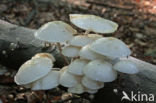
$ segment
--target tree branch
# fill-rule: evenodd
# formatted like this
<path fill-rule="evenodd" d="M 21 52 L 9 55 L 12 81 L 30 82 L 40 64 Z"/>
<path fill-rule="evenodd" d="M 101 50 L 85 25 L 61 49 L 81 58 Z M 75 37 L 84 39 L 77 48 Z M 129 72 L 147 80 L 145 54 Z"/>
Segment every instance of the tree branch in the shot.
<path fill-rule="evenodd" d="M 35 54 L 39 52 L 51 52 L 55 57 L 57 61 L 55 65 L 60 67 L 63 66 L 64 63 L 57 50 L 51 50 L 51 48 L 44 48 L 42 42 L 34 38 L 33 34 L 35 30 L 30 29 L 14 25 L 4 21 L 0 20 L 0 63 L 6 66 L 9 66 L 17 69 L 20 65 L 28 59 L 29 59 Z M 118 85 L 116 81 L 111 84 L 111 85 L 115 87 L 115 86 L 119 86 L 121 90 L 129 91 L 140 91 L 146 93 L 152 93 L 156 95 L 156 66 L 146 62 L 137 59 L 133 57 L 129 57 L 128 59 L 134 62 L 138 65 L 140 71 L 138 74 L 134 75 L 132 75 L 120 74 L 119 81 L 120 79 L 122 80 L 121 82 L 120 80 Z M 11 51 L 10 48 L 10 43 L 15 43 L 19 45 L 15 50 Z"/>

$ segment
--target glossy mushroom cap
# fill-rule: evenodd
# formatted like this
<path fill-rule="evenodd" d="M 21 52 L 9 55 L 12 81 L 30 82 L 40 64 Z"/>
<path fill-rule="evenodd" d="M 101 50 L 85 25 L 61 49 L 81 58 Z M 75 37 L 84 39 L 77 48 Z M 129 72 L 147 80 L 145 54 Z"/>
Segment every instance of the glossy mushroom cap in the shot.
<path fill-rule="evenodd" d="M 61 85 L 65 87 L 73 87 L 79 83 L 79 77 L 72 74 L 67 71 L 67 69 L 65 70 L 61 73 L 59 82 L 60 84 Z"/>
<path fill-rule="evenodd" d="M 59 71 L 53 70 L 51 71 L 45 76 L 38 80 L 33 83 L 31 89 L 34 90 L 46 90 L 54 88 L 58 86 L 59 84 L 59 79 L 60 75 Z"/>
<path fill-rule="evenodd" d="M 109 58 L 113 59 L 117 58 L 126 57 L 130 55 L 131 53 L 130 49 L 127 47 L 125 43 L 120 40 L 116 38 L 110 37 L 106 37 L 108 38 L 102 38 L 97 40 L 90 45 L 90 49 L 94 51 L 95 52 L 108 57 Z"/>
<path fill-rule="evenodd" d="M 90 62 L 85 66 L 85 68 L 83 70 L 84 73 L 86 77 L 87 77 L 93 80 L 101 82 L 110 82 L 114 81 L 117 77 L 117 73 L 116 71 L 112 69 L 112 64 L 109 63 L 105 61 L 101 60 L 94 60 Z"/>
<path fill-rule="evenodd" d="M 81 59 L 77 59 L 72 62 L 71 63 L 68 68 L 68 72 L 69 72 L 75 75 L 83 75 L 83 70 L 86 65 L 87 65 L 89 61 L 87 60 Z"/>
<path fill-rule="evenodd" d="M 69 40 L 68 44 L 72 45 L 73 46 L 83 47 L 84 46 L 91 43 L 96 40 L 100 38 L 102 38 L 102 36 L 97 34 L 90 34 L 86 35 L 79 35 L 74 37 L 70 40 Z"/>
<path fill-rule="evenodd" d="M 75 25 L 80 28 L 84 30 L 91 31 L 98 33 L 112 33 L 117 30 L 118 26 L 118 24 L 112 21 L 108 20 L 105 19 L 94 15 L 78 14 L 71 14 L 69 15 L 70 17 L 70 21 Z"/>
<path fill-rule="evenodd" d="M 53 55 L 49 53 L 37 53 L 36 55 L 31 58 L 45 57 L 46 57 L 52 60 L 52 62 L 55 62 L 56 61 Z"/>
<path fill-rule="evenodd" d="M 22 65 L 19 69 L 16 75 L 15 75 L 14 79 L 17 84 L 22 85 L 30 83 L 35 81 L 39 79 L 48 74 L 48 72 L 50 72 L 52 68 L 53 65 L 51 59 L 43 57 L 39 57 L 41 58 L 33 58 L 30 60 L 29 60 Z"/>
<path fill-rule="evenodd" d="M 93 89 L 94 90 L 99 89 L 104 87 L 104 83 L 96 81 L 93 80 L 88 78 L 85 76 L 82 78 L 82 83 L 86 88 Z"/>
<path fill-rule="evenodd" d="M 97 53 L 91 50 L 90 49 L 90 45 L 85 45 L 87 46 L 82 47 L 80 50 L 79 54 L 80 58 L 90 60 L 100 59 L 104 59 L 105 57 L 104 56 Z"/>
<path fill-rule="evenodd" d="M 72 93 L 81 94 L 84 92 L 84 88 L 82 84 L 77 84 L 76 86 L 69 88 L 68 87 L 68 92 Z"/>
<path fill-rule="evenodd" d="M 63 48 L 62 53 L 64 56 L 71 57 L 78 57 L 79 55 L 78 54 L 80 50 L 80 48 L 79 47 L 71 46 L 65 46 L 67 47 Z"/>
<path fill-rule="evenodd" d="M 88 37 L 94 39 L 92 40 L 96 40 L 102 38 L 103 38 L 103 36 L 98 34 L 87 34 Z"/>
<path fill-rule="evenodd" d="M 136 64 L 133 62 L 129 60 L 122 60 L 118 62 L 113 66 L 114 69 L 120 72 L 130 74 L 135 74 L 139 72 L 139 71 Z"/>
<path fill-rule="evenodd" d="M 71 26 L 64 22 L 60 21 L 52 21 L 54 22 L 49 22 L 45 24 L 35 32 L 35 37 L 40 40 L 48 42 L 64 42 L 71 39 L 73 36 L 73 35 L 77 33 L 77 31 L 71 27 Z"/>

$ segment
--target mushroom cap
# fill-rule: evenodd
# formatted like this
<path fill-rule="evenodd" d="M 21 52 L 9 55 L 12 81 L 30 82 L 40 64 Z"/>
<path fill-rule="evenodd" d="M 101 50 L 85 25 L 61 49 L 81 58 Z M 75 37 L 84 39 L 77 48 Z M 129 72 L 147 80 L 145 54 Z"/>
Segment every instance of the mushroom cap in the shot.
<path fill-rule="evenodd" d="M 62 67 L 61 71 L 60 69 L 60 74 L 61 74 L 68 69 L 68 66 L 63 66 L 65 67 Z"/>
<path fill-rule="evenodd" d="M 93 39 L 96 40 L 102 38 L 103 38 L 103 36 L 98 34 L 87 34 L 88 37 Z"/>
<path fill-rule="evenodd" d="M 89 61 L 87 60 L 81 59 L 77 59 L 75 60 L 70 64 L 68 68 L 68 72 L 69 72 L 75 75 L 83 75 L 83 69 L 85 66 L 85 64 L 86 66 Z"/>
<path fill-rule="evenodd" d="M 67 71 L 67 68 L 65 71 L 61 73 L 59 82 L 62 86 L 67 87 L 73 87 L 79 83 L 79 77 L 72 74 Z"/>
<path fill-rule="evenodd" d="M 73 35 L 77 33 L 78 32 L 74 29 L 68 24 L 64 22 L 60 21 L 52 21 L 54 22 L 49 22 L 45 24 L 34 33 L 36 34 L 34 34 L 37 39 L 48 42 L 64 42 L 71 39 L 73 36 Z"/>
<path fill-rule="evenodd" d="M 80 48 L 79 47 L 71 46 L 66 46 L 64 49 L 63 47 L 62 54 L 68 57 L 77 57 L 80 50 Z"/>
<path fill-rule="evenodd" d="M 72 93 L 81 94 L 84 92 L 84 88 L 82 84 L 77 84 L 76 86 L 68 88 L 68 92 Z"/>
<path fill-rule="evenodd" d="M 136 64 L 133 62 L 129 60 L 122 60 L 118 62 L 113 66 L 114 69 L 120 72 L 130 74 L 135 74 L 139 72 L 139 71 Z"/>
<path fill-rule="evenodd" d="M 92 61 L 87 64 L 83 70 L 84 73 L 86 77 L 87 77 L 93 80 L 101 82 L 110 82 L 114 81 L 117 77 L 117 73 L 116 71 L 112 69 L 112 64 L 109 63 L 102 60 L 94 60 Z"/>
<path fill-rule="evenodd" d="M 100 38 L 102 38 L 102 36 L 101 35 L 93 34 L 89 34 L 87 35 L 81 35 L 75 36 L 70 40 L 69 40 L 68 44 L 72 45 L 73 46 L 83 47 L 84 46 L 91 43 L 96 40 Z"/>
<path fill-rule="evenodd" d="M 104 83 L 100 82 L 90 79 L 85 76 L 81 79 L 83 80 L 81 81 L 83 85 L 87 88 L 95 90 L 95 89 L 99 89 L 103 87 L 104 87 Z"/>
<path fill-rule="evenodd" d="M 90 49 L 97 53 L 98 53 L 112 59 L 123 57 L 126 57 L 130 55 L 131 53 L 130 49 L 127 47 L 125 43 L 120 40 L 116 38 L 110 37 L 106 37 L 108 38 L 102 38 L 97 40 L 90 45 Z"/>
<path fill-rule="evenodd" d="M 17 84 L 22 85 L 24 85 L 35 81 L 39 79 L 48 74 L 48 72 L 50 72 L 52 68 L 53 65 L 51 59 L 43 57 L 39 57 L 41 58 L 33 58 L 30 60 L 29 60 L 22 65 L 19 69 L 16 75 L 15 76 L 14 80 Z"/>
<path fill-rule="evenodd" d="M 70 17 L 70 21 L 76 26 L 84 30 L 92 31 L 98 33 L 112 33 L 117 30 L 118 26 L 118 24 L 112 21 L 93 15 L 79 14 L 70 14 L 69 17 Z"/>
<path fill-rule="evenodd" d="M 104 59 L 105 57 L 104 56 L 97 53 L 91 50 L 90 49 L 90 45 L 85 45 L 87 46 L 82 47 L 80 50 L 79 54 L 80 58 L 90 60 L 100 59 Z"/>
<path fill-rule="evenodd" d="M 56 61 L 53 55 L 49 53 L 38 53 L 33 57 L 31 58 L 36 58 L 40 57 L 38 58 L 42 57 L 46 57 L 52 60 L 52 62 L 55 62 Z"/>
<path fill-rule="evenodd" d="M 47 75 L 36 81 L 32 84 L 32 90 L 45 90 L 54 88 L 58 86 L 59 84 L 59 79 L 60 75 L 59 71 L 53 70 L 51 70 Z"/>

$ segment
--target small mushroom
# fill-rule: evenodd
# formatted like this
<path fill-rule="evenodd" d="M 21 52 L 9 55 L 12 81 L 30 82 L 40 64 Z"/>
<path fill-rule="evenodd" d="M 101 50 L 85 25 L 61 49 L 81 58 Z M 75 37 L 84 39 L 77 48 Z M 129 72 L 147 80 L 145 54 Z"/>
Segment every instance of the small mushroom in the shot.
<path fill-rule="evenodd" d="M 101 60 L 94 60 L 90 62 L 85 66 L 85 68 L 83 70 L 84 73 L 86 77 L 87 77 L 93 80 L 101 82 L 110 82 L 114 81 L 117 77 L 117 73 L 116 71 L 112 69 L 112 64 L 109 63 L 105 61 Z"/>
<path fill-rule="evenodd" d="M 104 83 L 96 81 L 93 80 L 88 78 L 85 76 L 81 79 L 83 80 L 81 81 L 83 85 L 87 88 L 92 89 L 94 90 L 99 89 L 104 87 Z"/>
<path fill-rule="evenodd" d="M 37 39 L 47 42 L 57 43 L 57 45 L 59 49 L 61 55 L 65 62 L 66 63 L 68 64 L 68 60 L 66 59 L 62 53 L 62 49 L 60 43 L 66 42 L 67 41 L 71 39 L 77 32 L 76 30 L 71 27 L 71 26 L 64 22 L 60 21 L 52 21 L 54 22 L 49 22 L 45 24 L 34 33 L 36 34 L 34 34 Z"/>
<path fill-rule="evenodd" d="M 91 43 L 96 40 L 100 38 L 102 38 L 102 36 L 97 34 L 89 34 L 85 35 L 79 35 L 74 37 L 70 40 L 69 40 L 68 44 L 72 45 L 73 46 L 83 47 L 84 46 Z"/>
<path fill-rule="evenodd" d="M 67 66 L 61 73 L 59 82 L 62 86 L 67 87 L 73 87 L 79 83 L 79 77 L 72 74 L 67 71 L 67 67 L 68 68 Z"/>
<path fill-rule="evenodd" d="M 104 57 L 104 56 L 97 53 L 91 50 L 90 49 L 90 45 L 87 45 L 83 47 L 82 48 L 79 53 L 80 58 L 90 60 L 100 59 L 104 59 L 107 57 Z"/>
<path fill-rule="evenodd" d="M 78 56 L 80 49 L 79 47 L 71 46 L 67 46 L 62 50 L 62 54 L 68 57 L 78 57 L 79 55 Z"/>
<path fill-rule="evenodd" d="M 59 42 L 64 42 L 71 39 L 72 37 L 73 39 L 73 35 L 77 33 L 77 31 L 71 27 L 71 26 L 64 22 L 60 21 L 52 21 L 54 22 L 49 22 L 45 24 L 34 33 L 36 34 L 34 34 L 37 39 L 48 42 L 57 42 L 61 43 Z"/>
<path fill-rule="evenodd" d="M 108 20 L 105 19 L 94 15 L 78 14 L 70 14 L 69 17 L 70 17 L 70 21 L 75 25 L 80 28 L 84 30 L 90 31 L 98 33 L 112 33 L 117 30 L 118 26 L 118 24 L 112 21 Z"/>
<path fill-rule="evenodd" d="M 139 71 L 136 64 L 133 62 L 129 60 L 122 60 L 118 62 L 113 66 L 114 69 L 120 72 L 130 74 L 135 74 L 139 72 Z"/>
<path fill-rule="evenodd" d="M 54 88 L 58 86 L 59 84 L 59 79 L 60 75 L 59 71 L 53 70 L 51 71 L 45 76 L 38 80 L 33 83 L 32 82 L 32 86 L 31 89 L 34 90 L 46 90 Z"/>
<path fill-rule="evenodd" d="M 69 72 L 75 75 L 83 75 L 83 68 L 86 66 L 89 61 L 87 60 L 81 59 L 77 59 L 72 62 L 71 63 L 68 68 L 68 72 Z"/>
<path fill-rule="evenodd" d="M 102 38 L 97 40 L 90 45 L 90 49 L 94 51 L 95 52 L 108 57 L 108 58 L 113 59 L 124 57 L 126 57 L 130 55 L 131 53 L 130 49 L 127 47 L 125 43 L 120 40 L 116 38 L 110 37 L 106 37 L 108 38 Z"/>
<path fill-rule="evenodd" d="M 49 73 L 51 71 L 53 64 L 51 60 L 52 59 L 50 59 L 46 57 L 39 57 L 37 58 L 33 58 L 30 60 L 29 60 L 22 65 L 19 69 L 17 73 L 14 78 L 14 80 L 17 84 L 22 85 L 24 85 L 35 81 L 43 77 Z"/>
<path fill-rule="evenodd" d="M 68 92 L 72 93 L 81 94 L 84 92 L 84 88 L 82 84 L 77 84 L 76 86 L 68 88 Z"/>

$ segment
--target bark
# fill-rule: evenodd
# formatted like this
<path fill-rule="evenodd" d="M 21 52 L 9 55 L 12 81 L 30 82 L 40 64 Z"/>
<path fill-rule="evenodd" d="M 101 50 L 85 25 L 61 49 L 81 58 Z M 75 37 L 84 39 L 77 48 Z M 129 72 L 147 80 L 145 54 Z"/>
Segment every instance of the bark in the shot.
<path fill-rule="evenodd" d="M 35 54 L 39 52 L 48 52 L 52 53 L 55 57 L 57 61 L 56 64 L 57 66 L 61 67 L 64 63 L 62 60 L 62 59 L 58 53 L 57 50 L 51 50 L 51 48 L 44 48 L 42 42 L 34 38 L 33 34 L 35 30 L 30 29 L 14 25 L 1 20 L 0 21 L 0 63 L 6 66 L 9 66 L 16 69 L 24 62 L 29 59 Z M 128 59 L 134 62 L 138 65 L 140 71 L 138 74 L 134 75 L 132 75 L 120 74 L 118 81 L 116 81 L 110 84 L 108 84 L 112 86 L 111 91 L 107 91 L 113 93 L 112 90 L 114 88 L 115 88 L 126 91 L 129 93 L 134 90 L 137 94 L 138 91 L 146 93 L 152 93 L 156 95 L 156 66 L 146 62 L 137 59 L 133 57 L 129 57 Z M 14 43 L 17 44 L 17 48 L 14 50 L 10 50 L 10 43 Z M 106 91 L 102 92 L 103 93 Z"/>

